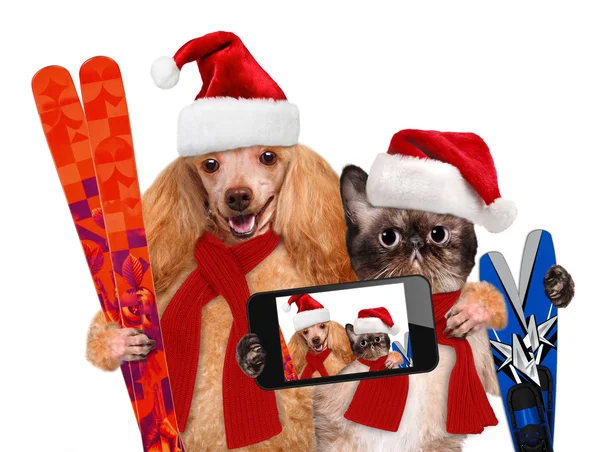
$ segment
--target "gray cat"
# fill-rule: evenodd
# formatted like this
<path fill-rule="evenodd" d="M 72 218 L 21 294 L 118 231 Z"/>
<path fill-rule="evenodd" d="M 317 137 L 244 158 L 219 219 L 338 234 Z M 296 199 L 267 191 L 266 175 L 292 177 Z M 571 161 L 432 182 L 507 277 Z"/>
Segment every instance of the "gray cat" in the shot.
<path fill-rule="evenodd" d="M 346 324 L 345 329 L 350 341 L 351 348 L 355 357 L 370 360 L 375 360 L 384 356 L 388 355 L 391 346 L 391 342 L 388 334 L 382 333 L 377 333 L 355 334 L 353 324 Z"/>
<path fill-rule="evenodd" d="M 364 372 L 370 371 L 368 367 L 357 360 L 362 359 L 370 361 L 374 361 L 385 356 L 389 356 L 385 363 L 385 368 L 390 369 L 395 368 L 403 362 L 402 356 L 396 352 L 390 352 L 391 342 L 389 335 L 385 333 L 375 333 L 355 334 L 353 324 L 346 324 L 345 329 L 354 355 L 357 359 L 345 366 L 339 373 L 345 374 Z"/>
<path fill-rule="evenodd" d="M 357 166 L 347 166 L 341 175 L 341 191 L 347 226 L 347 246 L 353 268 L 360 280 L 416 274 L 424 276 L 431 282 L 433 294 L 462 290 L 461 296 L 447 322 L 446 336 L 466 337 L 471 346 L 477 371 L 485 391 L 498 396 L 499 390 L 486 330 L 488 327 L 502 328 L 507 320 L 504 301 L 497 291 L 485 283 L 465 283 L 475 263 L 477 241 L 473 224 L 461 218 L 419 211 L 373 207 L 367 200 L 366 191 L 367 173 Z M 439 345 L 439 363 L 436 369 L 428 374 L 410 375 L 409 392 L 402 421 L 397 432 L 382 431 L 348 421 L 344 416 L 359 382 L 341 383 L 316 387 L 313 392 L 313 412 L 316 436 L 316 448 L 319 452 L 352 451 L 458 452 L 462 450 L 463 436 L 447 434 L 445 426 L 449 378 L 455 362 L 454 349 Z M 548 272 L 546 289 L 558 304 L 566 305 L 572 297 L 572 278 L 562 267 L 555 266 Z M 339 373 L 349 373 L 357 365 L 354 361 Z"/>

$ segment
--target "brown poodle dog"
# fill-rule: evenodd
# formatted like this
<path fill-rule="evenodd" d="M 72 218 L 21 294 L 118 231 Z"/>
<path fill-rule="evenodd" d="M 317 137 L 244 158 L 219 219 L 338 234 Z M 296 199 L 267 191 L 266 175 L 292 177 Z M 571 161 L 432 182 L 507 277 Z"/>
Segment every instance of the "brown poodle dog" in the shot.
<path fill-rule="evenodd" d="M 195 242 L 206 229 L 229 245 L 263 233 L 271 223 L 282 239 L 278 247 L 246 277 L 251 293 L 297 287 L 353 281 L 355 277 L 350 265 L 344 242 L 345 227 L 337 175 L 325 160 L 305 146 L 299 144 L 288 148 L 256 146 L 194 157 L 180 157 L 165 169 L 144 195 L 143 206 L 159 309 L 161 315 L 180 285 L 195 267 L 193 252 Z M 204 307 L 202 314 L 202 337 L 196 385 L 188 422 L 183 437 L 187 452 L 226 450 L 222 397 L 223 362 L 233 317 L 226 301 L 219 296 Z M 312 450 L 314 439 L 311 402 L 311 388 L 296 388 L 277 392 L 277 400 L 283 431 L 271 439 L 243 449 L 250 451 L 297 450 Z M 92 323 L 88 343 L 88 358 L 95 366 L 114 371 L 123 359 L 143 359 L 153 345 L 145 335 L 106 323 L 99 313 Z M 339 342 L 334 338 L 339 333 L 335 327 L 330 329 L 329 345 L 335 347 Z M 352 359 L 344 352 L 338 356 L 347 362 Z"/>
<path fill-rule="evenodd" d="M 288 349 L 298 375 L 301 376 L 307 364 L 306 357 L 307 353 L 317 354 L 329 347 L 331 352 L 324 361 L 323 364 L 329 376 L 335 375 L 343 368 L 354 359 L 348 338 L 342 325 L 334 321 L 330 321 L 313 325 L 303 330 L 297 331 L 293 334 L 288 344 Z M 313 372 L 312 378 L 321 376 L 318 372 Z"/>

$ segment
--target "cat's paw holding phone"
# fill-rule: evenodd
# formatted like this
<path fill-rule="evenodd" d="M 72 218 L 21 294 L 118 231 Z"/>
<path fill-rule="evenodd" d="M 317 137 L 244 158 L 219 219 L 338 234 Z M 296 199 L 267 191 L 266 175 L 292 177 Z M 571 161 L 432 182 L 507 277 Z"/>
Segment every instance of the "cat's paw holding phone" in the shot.
<path fill-rule="evenodd" d="M 397 352 L 390 352 L 386 361 L 385 362 L 385 368 L 388 369 L 392 369 L 396 368 L 403 363 L 403 359 L 401 354 Z"/>
<path fill-rule="evenodd" d="M 260 342 L 259 337 L 255 334 L 248 334 L 243 336 L 236 348 L 236 359 L 242 371 L 251 378 L 255 378 L 259 376 L 264 369 L 266 358 L 266 353 Z"/>
<path fill-rule="evenodd" d="M 474 282 L 465 284 L 459 300 L 448 313 L 447 326 L 443 334 L 449 337 L 465 337 L 478 331 L 488 328 L 501 329 L 505 327 L 507 322 L 507 313 L 504 299 L 500 292 L 487 282 Z"/>
<path fill-rule="evenodd" d="M 549 269 L 544 278 L 544 289 L 546 294 L 557 308 L 563 308 L 569 305 L 574 296 L 575 288 L 574 282 L 569 272 L 559 265 L 554 265 Z"/>

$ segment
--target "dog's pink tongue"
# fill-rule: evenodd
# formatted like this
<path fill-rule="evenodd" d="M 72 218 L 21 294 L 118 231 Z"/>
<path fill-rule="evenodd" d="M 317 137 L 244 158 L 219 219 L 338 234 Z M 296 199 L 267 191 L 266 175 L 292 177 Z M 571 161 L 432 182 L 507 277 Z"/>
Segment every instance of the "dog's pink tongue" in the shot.
<path fill-rule="evenodd" d="M 241 234 L 250 232 L 254 228 L 255 220 L 255 215 L 240 215 L 242 216 L 232 217 L 229 220 L 230 227 L 236 232 Z"/>

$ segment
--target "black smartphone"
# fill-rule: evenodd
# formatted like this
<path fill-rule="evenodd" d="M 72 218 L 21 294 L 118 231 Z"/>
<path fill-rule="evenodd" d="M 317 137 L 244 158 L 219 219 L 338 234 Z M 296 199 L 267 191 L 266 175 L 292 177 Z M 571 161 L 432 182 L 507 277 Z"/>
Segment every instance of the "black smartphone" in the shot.
<path fill-rule="evenodd" d="M 423 276 L 411 276 L 256 293 L 249 298 L 247 308 L 250 332 L 256 334 L 266 352 L 265 370 L 256 378 L 258 386 L 267 390 L 388 376 L 429 372 L 438 365 L 438 352 L 434 321 L 430 284 Z"/>

